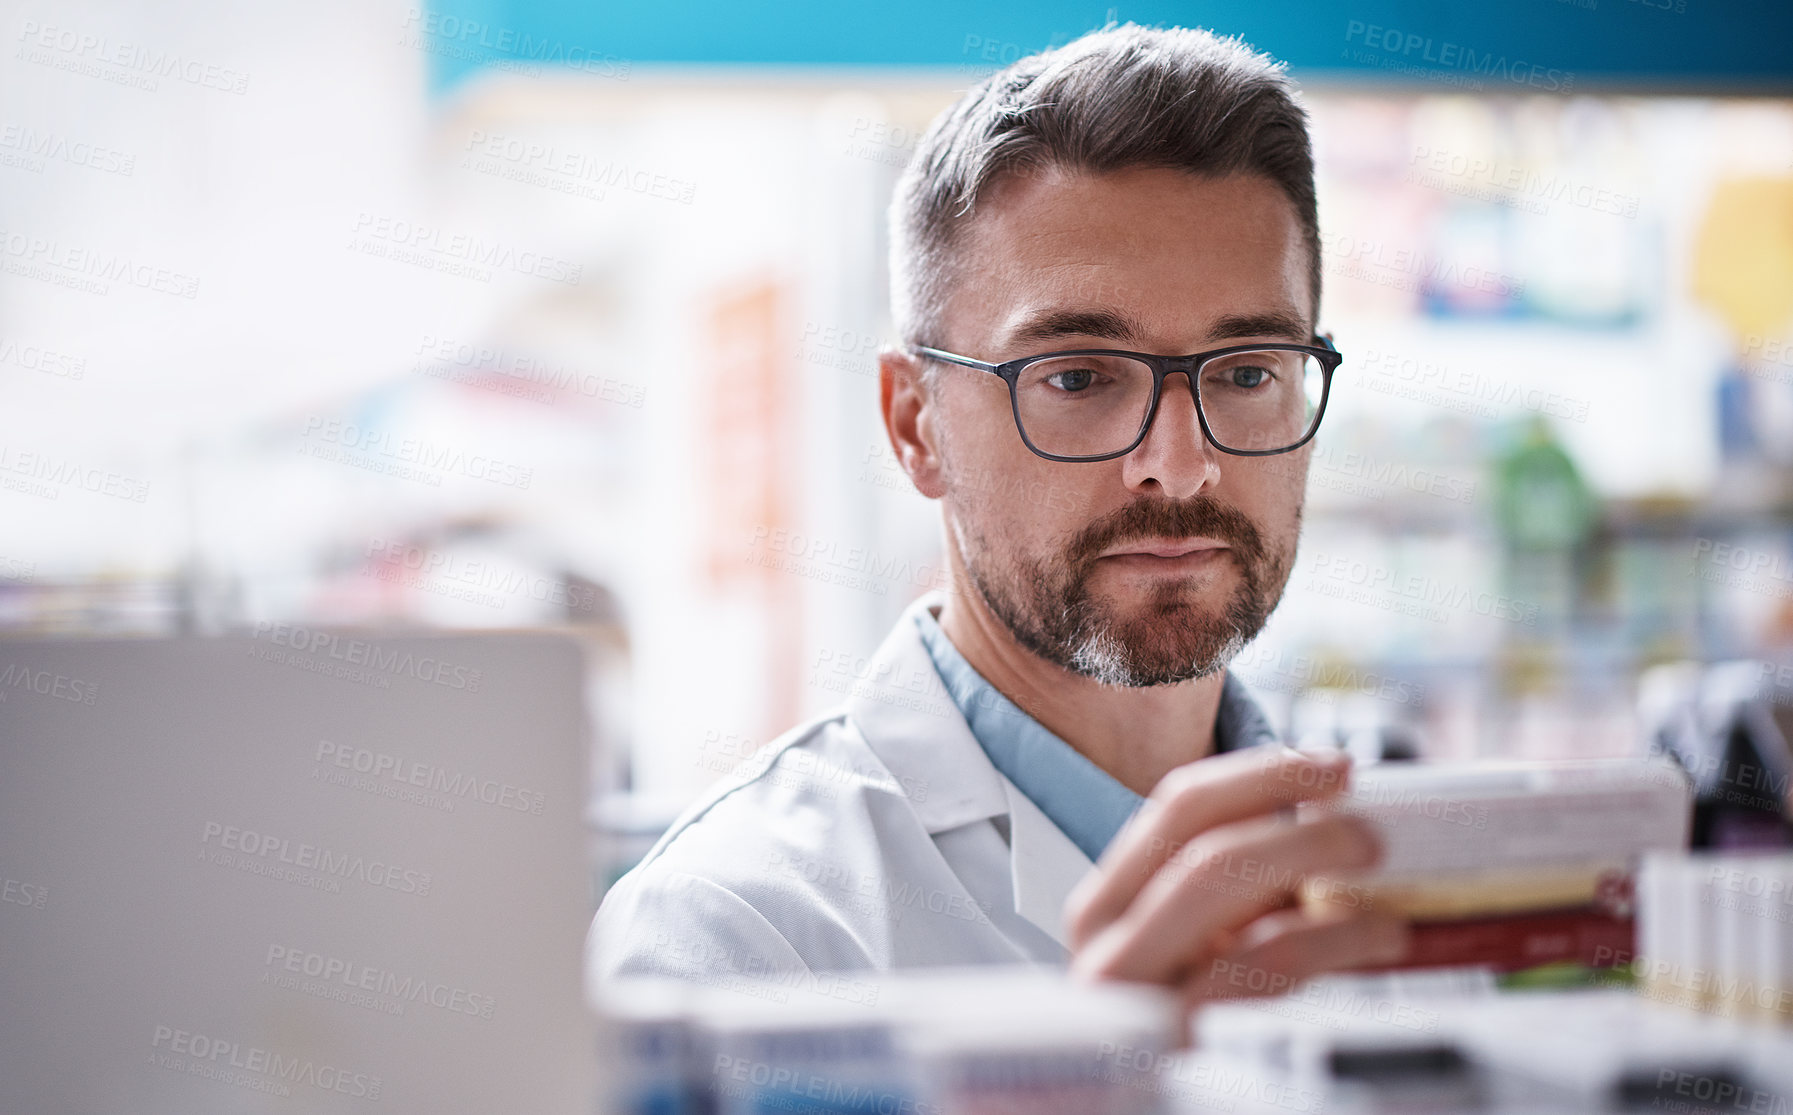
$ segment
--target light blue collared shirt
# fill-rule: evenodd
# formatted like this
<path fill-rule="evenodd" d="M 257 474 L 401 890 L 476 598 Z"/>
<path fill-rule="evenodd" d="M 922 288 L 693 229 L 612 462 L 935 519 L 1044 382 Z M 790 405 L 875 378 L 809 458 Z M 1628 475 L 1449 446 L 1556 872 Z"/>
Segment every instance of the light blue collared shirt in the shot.
<path fill-rule="evenodd" d="M 974 669 L 944 633 L 935 617 L 925 608 L 916 612 L 922 639 L 945 686 L 976 739 L 998 770 L 1026 795 L 1094 862 L 1145 799 L 1112 777 L 1005 697 Z M 1224 679 L 1215 728 L 1215 751 L 1222 752 L 1274 741 L 1276 737 L 1256 703 L 1239 680 L 1228 671 Z"/>

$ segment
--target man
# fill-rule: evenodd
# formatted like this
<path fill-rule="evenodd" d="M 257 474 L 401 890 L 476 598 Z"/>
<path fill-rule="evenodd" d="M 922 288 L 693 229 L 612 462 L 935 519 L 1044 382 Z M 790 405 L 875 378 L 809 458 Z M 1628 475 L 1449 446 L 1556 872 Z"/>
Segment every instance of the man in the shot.
<path fill-rule="evenodd" d="M 1080 976 L 1164 983 L 1195 1001 L 1246 986 L 1278 986 L 1323 970 L 1398 960 L 1406 927 L 1367 910 L 1312 914 L 1292 901 L 1305 876 L 1374 863 L 1374 838 L 1348 817 L 1296 822 L 1290 805 L 1339 791 L 1346 764 L 1281 748 L 1226 663 L 1260 630 L 1284 589 L 1297 543 L 1309 452 L 1338 354 L 1315 333 L 1320 277 L 1313 169 L 1304 116 L 1280 67 L 1240 44 L 1199 31 L 1123 26 L 1020 61 L 964 95 L 925 134 L 892 202 L 892 292 L 903 349 L 880 354 L 881 407 L 893 449 L 919 491 L 942 504 L 950 587 L 908 609 L 841 710 L 779 738 L 687 812 L 608 896 L 593 926 L 593 965 L 598 974 L 659 973 L 708 980 L 1016 961 L 1067 965 Z"/>

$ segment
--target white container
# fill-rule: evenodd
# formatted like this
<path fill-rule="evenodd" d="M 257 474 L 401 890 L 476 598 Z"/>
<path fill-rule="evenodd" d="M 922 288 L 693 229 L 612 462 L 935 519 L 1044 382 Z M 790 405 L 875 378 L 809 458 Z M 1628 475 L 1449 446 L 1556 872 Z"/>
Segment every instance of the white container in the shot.
<path fill-rule="evenodd" d="M 955 1115 L 1144 1115 L 1162 1111 L 1166 1094 L 1175 1092 L 1172 1052 L 1182 1036 L 1177 998 L 1161 988 L 1133 984 L 1077 982 L 1057 970 L 1034 968 L 948 970 L 908 979 L 889 989 L 888 1002 L 901 1021 L 903 1040 L 935 1109 Z"/>

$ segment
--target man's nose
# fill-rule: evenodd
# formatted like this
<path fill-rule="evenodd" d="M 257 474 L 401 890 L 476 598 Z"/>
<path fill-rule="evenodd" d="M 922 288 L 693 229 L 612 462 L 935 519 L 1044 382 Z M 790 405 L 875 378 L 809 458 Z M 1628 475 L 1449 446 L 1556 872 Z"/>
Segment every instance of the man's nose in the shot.
<path fill-rule="evenodd" d="M 1192 496 L 1219 480 L 1219 451 L 1204 437 L 1197 414 L 1191 377 L 1178 371 L 1165 377 L 1157 409 L 1142 443 L 1123 459 L 1123 478 L 1129 488 L 1143 489 L 1155 485 L 1167 496 L 1176 500 Z"/>

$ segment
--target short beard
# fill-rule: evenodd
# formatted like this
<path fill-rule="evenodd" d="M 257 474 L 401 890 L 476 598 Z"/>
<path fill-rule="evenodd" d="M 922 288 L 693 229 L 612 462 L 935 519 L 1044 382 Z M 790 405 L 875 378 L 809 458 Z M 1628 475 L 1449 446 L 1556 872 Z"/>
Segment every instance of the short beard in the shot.
<path fill-rule="evenodd" d="M 1293 545 L 1270 553 L 1257 526 L 1241 512 L 1203 495 L 1184 502 L 1140 498 L 1080 531 L 1059 557 L 1043 560 L 1021 556 L 1007 569 L 992 570 L 986 563 L 993 552 L 981 537 L 966 539 L 961 552 L 969 580 L 986 605 L 1026 650 L 1071 672 L 1109 686 L 1142 687 L 1175 684 L 1220 672 L 1262 629 L 1289 579 Z M 1216 616 L 1188 582 L 1168 579 L 1159 585 L 1139 616 L 1125 617 L 1093 594 L 1088 583 L 1096 560 L 1115 543 L 1134 539 L 1204 536 L 1227 543 L 1241 583 Z"/>

